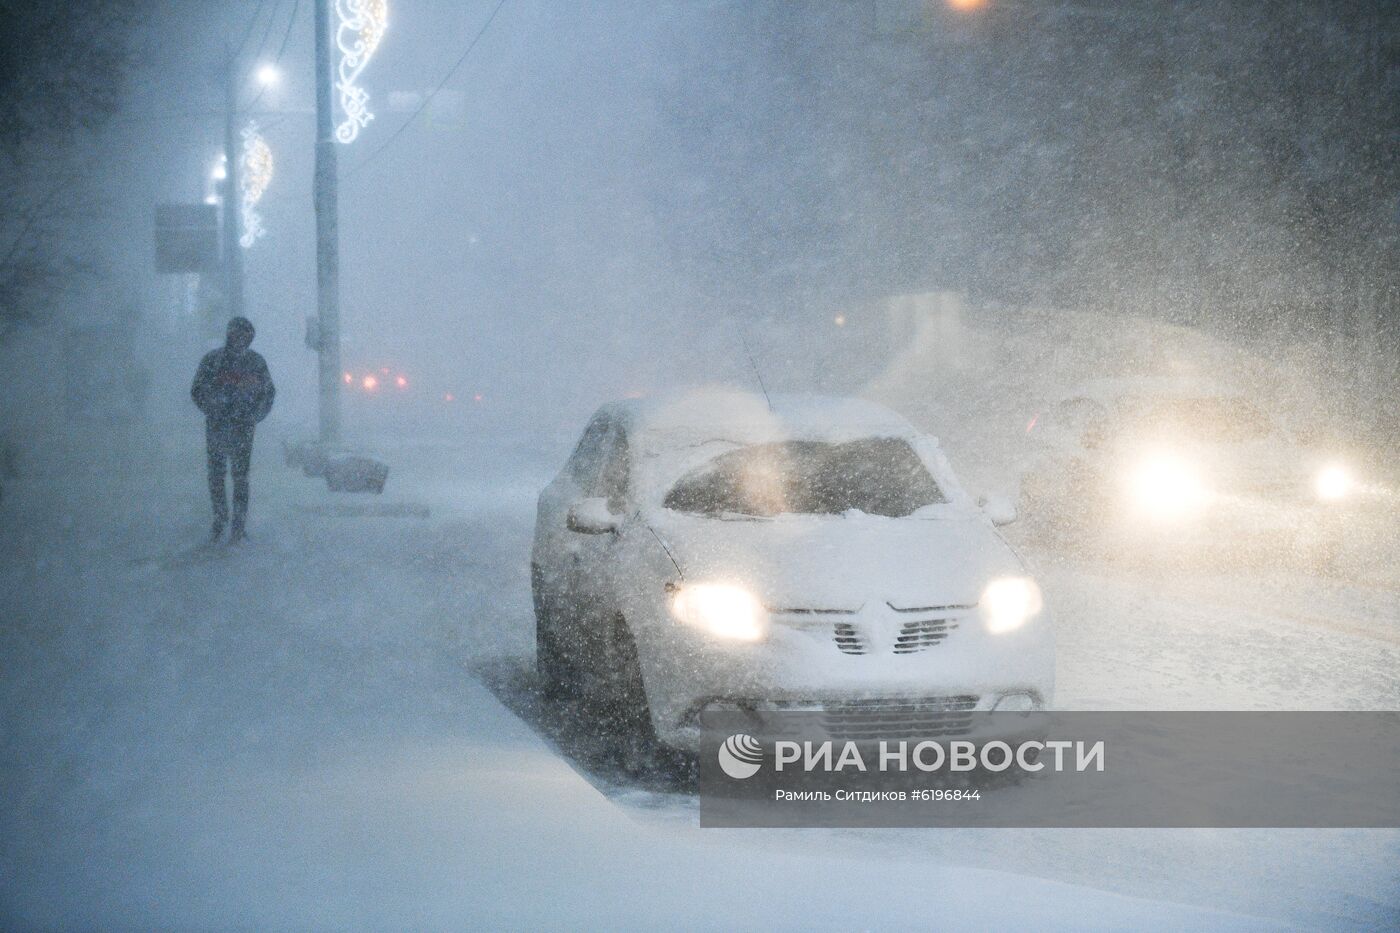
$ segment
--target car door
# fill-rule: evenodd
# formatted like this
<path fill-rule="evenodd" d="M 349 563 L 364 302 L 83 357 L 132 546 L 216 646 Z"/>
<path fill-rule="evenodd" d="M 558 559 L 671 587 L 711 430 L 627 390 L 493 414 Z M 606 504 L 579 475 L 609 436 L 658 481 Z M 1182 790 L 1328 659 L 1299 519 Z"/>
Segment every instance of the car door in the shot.
<path fill-rule="evenodd" d="M 541 494 L 538 504 L 533 572 L 552 613 L 561 619 L 574 615 L 577 597 L 572 591 L 577 548 L 582 536 L 567 529 L 568 512 L 575 503 L 589 495 L 597 483 L 611 430 L 610 420 L 600 412 L 590 422 L 561 472 Z"/>
<path fill-rule="evenodd" d="M 571 589 L 580 612 L 579 617 L 584 627 L 596 627 L 610 620 L 618 604 L 612 585 L 618 576 L 617 560 L 622 521 L 629 508 L 629 491 L 630 467 L 628 438 L 624 426 L 614 423 L 610 427 L 603 445 L 603 455 L 590 485 L 584 493 L 584 498 L 604 498 L 608 500 L 609 510 L 619 519 L 619 530 L 613 533 L 591 534 L 571 532 L 572 575 Z"/>

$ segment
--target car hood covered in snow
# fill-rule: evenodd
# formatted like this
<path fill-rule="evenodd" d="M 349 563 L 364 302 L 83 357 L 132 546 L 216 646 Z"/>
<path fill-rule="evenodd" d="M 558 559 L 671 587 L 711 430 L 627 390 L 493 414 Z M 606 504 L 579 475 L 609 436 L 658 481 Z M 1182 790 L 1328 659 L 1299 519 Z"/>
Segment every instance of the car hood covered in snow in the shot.
<path fill-rule="evenodd" d="M 853 512 L 841 516 L 787 515 L 765 520 L 719 519 L 659 510 L 648 516 L 649 523 L 665 543 L 687 581 L 722 581 L 744 584 L 772 609 L 859 609 L 863 604 L 884 601 L 898 608 L 975 604 L 985 583 L 993 577 L 1024 572 L 1022 565 L 996 531 L 979 514 L 944 508 L 945 517 L 888 518 Z"/>

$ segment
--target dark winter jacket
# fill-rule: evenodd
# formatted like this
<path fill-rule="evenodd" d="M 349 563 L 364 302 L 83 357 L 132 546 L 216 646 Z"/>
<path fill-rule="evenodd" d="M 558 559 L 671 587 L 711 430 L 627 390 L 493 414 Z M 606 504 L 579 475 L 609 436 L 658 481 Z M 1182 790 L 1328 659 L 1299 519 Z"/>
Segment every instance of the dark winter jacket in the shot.
<path fill-rule="evenodd" d="M 250 427 L 265 418 L 273 405 L 275 388 L 264 359 L 260 354 L 249 349 L 226 346 L 207 353 L 201 360 L 191 390 L 192 399 L 207 419 L 221 425 Z"/>

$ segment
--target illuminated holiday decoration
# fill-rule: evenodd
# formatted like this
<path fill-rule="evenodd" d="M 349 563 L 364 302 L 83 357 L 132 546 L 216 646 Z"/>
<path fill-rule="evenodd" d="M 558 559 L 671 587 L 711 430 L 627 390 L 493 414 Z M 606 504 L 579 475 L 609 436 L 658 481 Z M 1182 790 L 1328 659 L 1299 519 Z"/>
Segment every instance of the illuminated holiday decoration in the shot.
<path fill-rule="evenodd" d="M 251 248 L 258 238 L 266 233 L 261 217 L 255 208 L 266 190 L 273 176 L 273 160 L 270 148 L 259 132 L 255 121 L 251 121 L 241 132 L 243 143 L 240 165 L 241 171 L 238 179 L 241 198 L 242 233 L 239 241 L 243 248 Z"/>
<path fill-rule="evenodd" d="M 345 118 L 336 128 L 335 134 L 338 141 L 345 144 L 352 142 L 361 130 L 373 117 L 366 106 L 370 95 L 355 83 L 381 41 L 387 25 L 387 0 L 334 0 L 339 23 L 336 35 L 336 42 L 341 55 L 337 71 L 338 78 L 336 88 Z"/>

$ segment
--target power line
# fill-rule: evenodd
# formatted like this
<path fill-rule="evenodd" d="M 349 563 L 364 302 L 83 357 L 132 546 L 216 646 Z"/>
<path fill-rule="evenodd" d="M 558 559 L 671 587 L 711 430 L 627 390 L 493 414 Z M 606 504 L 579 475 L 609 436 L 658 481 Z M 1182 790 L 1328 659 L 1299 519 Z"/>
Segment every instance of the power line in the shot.
<path fill-rule="evenodd" d="M 291 12 L 273 67 L 277 68 L 280 66 L 298 15 L 300 0 L 294 0 Z M 251 110 L 259 101 L 267 89 L 267 85 L 262 85 L 249 105 L 247 109 Z M 270 19 L 269 28 L 271 23 Z"/>
<path fill-rule="evenodd" d="M 267 0 L 260 0 L 256 8 L 245 29 L 243 37 L 234 56 L 235 61 L 241 56 L 252 34 L 253 29 L 265 6 Z"/>
<path fill-rule="evenodd" d="M 291 33 L 298 14 L 300 0 L 294 0 L 291 16 L 290 18 L 276 57 L 276 61 L 280 63 L 286 50 Z"/>
<path fill-rule="evenodd" d="M 266 47 L 276 20 L 276 15 L 281 6 L 281 0 L 276 0 L 270 13 L 264 33 L 259 45 L 258 51 L 254 57 L 255 60 L 261 57 Z"/>
<path fill-rule="evenodd" d="M 425 109 L 432 100 L 445 86 L 460 68 L 483 36 L 497 15 L 508 0 L 498 0 L 497 4 L 463 53 L 434 89 L 424 99 L 417 108 L 398 128 L 389 138 L 346 174 L 347 179 L 356 175 L 395 141 L 403 132 Z"/>

